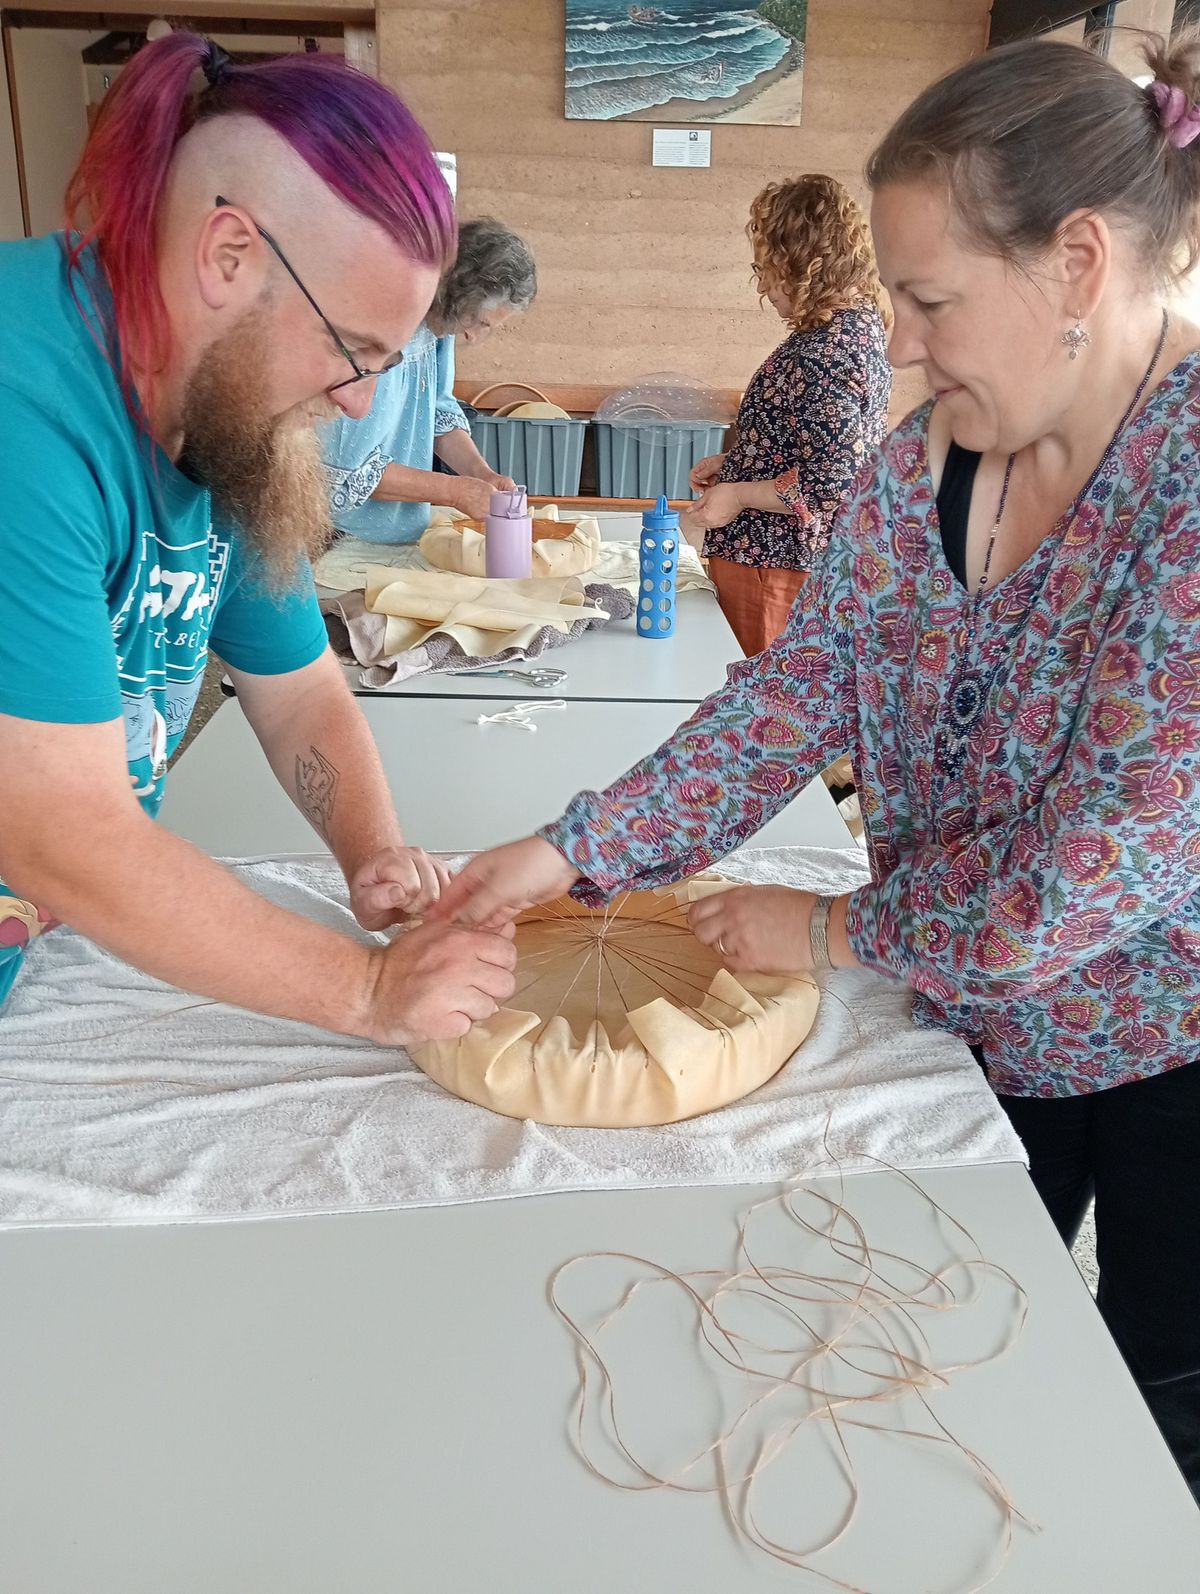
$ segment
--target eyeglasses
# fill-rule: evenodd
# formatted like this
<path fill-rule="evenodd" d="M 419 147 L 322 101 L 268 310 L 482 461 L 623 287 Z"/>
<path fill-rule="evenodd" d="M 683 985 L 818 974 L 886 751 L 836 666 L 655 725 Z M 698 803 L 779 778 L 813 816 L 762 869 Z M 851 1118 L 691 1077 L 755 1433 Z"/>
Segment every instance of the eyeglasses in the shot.
<path fill-rule="evenodd" d="M 354 373 L 352 377 L 331 386 L 326 390 L 332 392 L 357 383 L 378 378 L 399 365 L 403 359 L 403 353 L 396 354 L 377 370 L 364 368 L 360 366 L 295 270 L 272 235 L 252 218 L 247 217 L 274 254 L 323 324 L 336 348 L 349 364 Z M 214 203 L 220 207 L 230 206 L 231 202 L 218 194 Z"/>

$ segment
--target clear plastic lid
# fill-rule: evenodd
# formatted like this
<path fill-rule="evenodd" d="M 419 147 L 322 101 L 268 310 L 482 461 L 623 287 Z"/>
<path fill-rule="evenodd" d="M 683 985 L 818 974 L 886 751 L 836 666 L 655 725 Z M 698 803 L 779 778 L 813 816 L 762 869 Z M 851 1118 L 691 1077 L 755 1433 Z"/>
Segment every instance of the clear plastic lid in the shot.
<path fill-rule="evenodd" d="M 674 372 L 655 372 L 640 377 L 604 400 L 595 412 L 595 421 L 615 425 L 641 427 L 666 424 L 703 426 L 730 425 L 735 418 L 735 409 L 727 396 L 687 375 Z"/>

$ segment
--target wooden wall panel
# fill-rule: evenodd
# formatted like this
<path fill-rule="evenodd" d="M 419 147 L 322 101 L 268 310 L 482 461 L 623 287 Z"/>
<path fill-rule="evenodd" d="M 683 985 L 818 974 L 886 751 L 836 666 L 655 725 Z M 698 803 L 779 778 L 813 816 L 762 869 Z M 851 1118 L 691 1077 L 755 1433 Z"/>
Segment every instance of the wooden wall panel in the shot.
<path fill-rule="evenodd" d="M 493 213 L 528 237 L 538 259 L 542 291 L 529 315 L 475 348 L 460 348 L 460 374 L 482 382 L 508 375 L 552 383 L 622 383 L 648 371 L 678 369 L 720 388 L 740 388 L 781 333 L 777 316 L 760 308 L 749 280 L 749 253 L 743 230 L 750 199 L 767 180 L 812 170 L 830 171 L 864 198 L 861 170 L 868 151 L 905 104 L 935 77 L 983 49 L 990 0 L 810 0 L 804 119 L 800 128 L 715 125 L 710 170 L 672 170 L 650 166 L 652 124 L 567 121 L 563 113 L 564 0 L 379 0 L 377 19 L 381 76 L 403 94 L 438 146 L 458 155 L 460 211 L 465 216 Z M 903 407 L 921 395 L 911 378 L 898 383 L 897 403 Z"/>
<path fill-rule="evenodd" d="M 1116 26 L 1109 42 L 1109 59 L 1128 75 L 1137 76 L 1147 73 L 1146 64 L 1141 54 L 1142 32 L 1170 36 L 1175 8 L 1174 0 L 1120 0 L 1114 18 Z"/>

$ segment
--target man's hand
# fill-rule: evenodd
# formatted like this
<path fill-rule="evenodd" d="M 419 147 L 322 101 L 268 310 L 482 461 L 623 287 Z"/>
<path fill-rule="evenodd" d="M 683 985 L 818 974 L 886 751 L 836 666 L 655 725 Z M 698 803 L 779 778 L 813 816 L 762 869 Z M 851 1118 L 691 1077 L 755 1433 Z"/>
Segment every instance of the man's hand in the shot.
<path fill-rule="evenodd" d="M 523 909 L 552 900 L 566 892 L 579 877 L 579 872 L 547 841 L 535 836 L 479 854 L 450 883 L 433 910 L 433 917 L 490 929 L 508 925 Z"/>
<path fill-rule="evenodd" d="M 424 914 L 438 900 L 451 875 L 447 866 L 418 847 L 395 846 L 382 849 L 356 870 L 349 881 L 350 905 L 359 924 L 368 931 L 380 931 L 410 916 Z"/>
<path fill-rule="evenodd" d="M 456 1039 L 466 1034 L 473 1023 L 490 1017 L 514 993 L 516 953 L 510 928 L 506 935 L 465 929 L 443 924 L 427 924 L 399 936 L 386 947 L 373 951 L 366 1021 L 360 1032 L 380 1045 L 401 1046 L 423 1041 Z"/>

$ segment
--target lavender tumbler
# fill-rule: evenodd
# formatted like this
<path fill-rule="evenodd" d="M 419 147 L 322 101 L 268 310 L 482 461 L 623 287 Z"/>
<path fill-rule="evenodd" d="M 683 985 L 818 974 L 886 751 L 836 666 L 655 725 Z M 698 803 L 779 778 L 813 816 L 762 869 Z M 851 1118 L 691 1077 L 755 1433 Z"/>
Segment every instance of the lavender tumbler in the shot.
<path fill-rule="evenodd" d="M 528 507 L 527 489 L 522 485 L 510 490 L 494 491 L 491 496 L 490 510 L 484 522 L 485 546 L 485 571 L 488 578 L 514 579 L 529 578 L 532 573 L 532 522 Z"/>

